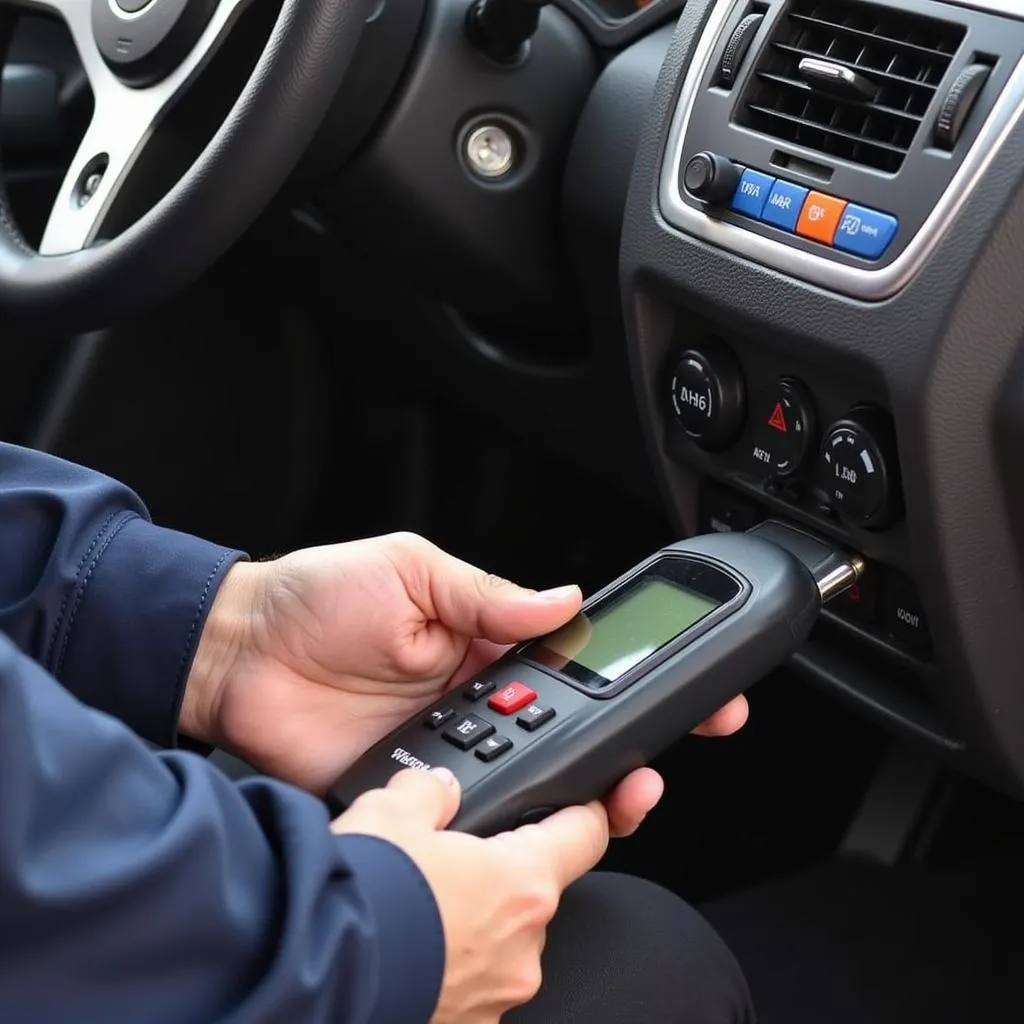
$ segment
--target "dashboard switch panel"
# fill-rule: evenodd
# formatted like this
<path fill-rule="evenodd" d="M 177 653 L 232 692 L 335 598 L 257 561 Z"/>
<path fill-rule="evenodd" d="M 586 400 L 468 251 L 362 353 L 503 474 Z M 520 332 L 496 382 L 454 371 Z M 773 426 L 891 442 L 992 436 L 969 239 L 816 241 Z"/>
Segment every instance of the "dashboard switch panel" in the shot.
<path fill-rule="evenodd" d="M 833 195 L 816 191 L 747 167 L 739 179 L 732 197 L 731 208 L 733 212 L 825 246 L 873 261 L 882 258 L 896 237 L 900 221 L 896 217 Z M 698 154 L 687 164 L 685 174 L 689 191 L 711 203 L 716 201 L 709 196 L 711 173 L 704 168 L 709 154 Z M 695 180 L 699 177 L 700 193 L 688 185 L 692 167 Z"/>
<path fill-rule="evenodd" d="M 853 543 L 866 556 L 911 570 L 899 560 L 906 528 L 894 422 L 888 409 L 889 397 L 872 382 L 858 377 L 851 369 L 808 361 L 787 347 L 776 347 L 768 337 L 739 334 L 725 325 L 689 312 L 676 318 L 675 340 L 662 363 L 664 447 L 669 458 L 785 517 L 792 517 Z M 735 511 L 723 508 L 715 512 L 716 529 L 734 528 Z"/>

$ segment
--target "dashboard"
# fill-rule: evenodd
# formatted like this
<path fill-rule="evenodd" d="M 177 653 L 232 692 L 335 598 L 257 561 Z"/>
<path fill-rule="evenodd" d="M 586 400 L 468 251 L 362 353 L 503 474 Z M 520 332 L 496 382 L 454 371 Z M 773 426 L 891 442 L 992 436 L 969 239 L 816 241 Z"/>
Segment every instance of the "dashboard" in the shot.
<path fill-rule="evenodd" d="M 1024 605 L 1024 188 L 1024 6 L 1007 0 L 553 0 L 521 59 L 502 66 L 483 58 L 466 37 L 468 0 L 409 0 L 376 5 L 345 86 L 290 189 L 287 248 L 327 321 L 352 315 L 389 344 L 347 355 L 356 373 L 394 374 L 394 367 L 480 418 L 501 415 L 522 436 L 638 501 L 666 509 L 677 534 L 745 529 L 770 516 L 816 530 L 863 556 L 870 568 L 859 587 L 830 610 L 794 665 L 854 708 L 1009 792 L 1024 795 L 1024 685 L 1020 671 Z M 79 120 L 73 69 L 48 31 L 15 41 L 2 113 L 6 170 L 27 180 L 61 148 L 40 135 Z M 477 173 L 467 146 L 480 139 L 502 139 L 509 165 L 497 175 Z M 21 93 L 38 106 L 19 164 L 14 142 L 28 130 L 11 98 Z"/>
<path fill-rule="evenodd" d="M 371 145 L 320 194 L 332 223 L 390 269 L 444 297 L 436 344 L 408 346 L 401 358 L 485 416 L 497 409 L 530 409 L 516 423 L 526 437 L 647 501 L 650 475 L 677 534 L 744 529 L 769 516 L 819 531 L 864 557 L 870 569 L 859 588 L 830 610 L 793 667 L 845 703 L 1007 791 L 1024 794 L 1024 689 L 1019 670 L 1024 607 L 1024 489 L 1017 456 L 1024 442 L 1024 124 L 1024 10 L 1012 0 L 663 0 L 639 7 L 607 0 L 561 0 L 544 10 L 528 58 L 509 68 L 484 67 L 464 44 L 465 0 L 435 0 L 426 6 L 417 45 L 419 62 Z M 520 167 L 497 181 L 476 176 L 455 147 L 480 127 L 501 129 L 523 155 Z"/>

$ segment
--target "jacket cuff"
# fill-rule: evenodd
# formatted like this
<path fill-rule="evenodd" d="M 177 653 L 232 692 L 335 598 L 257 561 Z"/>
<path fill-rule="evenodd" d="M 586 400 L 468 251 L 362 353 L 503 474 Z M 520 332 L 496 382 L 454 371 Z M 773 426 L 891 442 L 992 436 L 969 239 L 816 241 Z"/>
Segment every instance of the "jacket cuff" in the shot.
<path fill-rule="evenodd" d="M 375 978 L 376 994 L 370 1024 L 427 1024 L 433 1016 L 440 995 L 445 965 L 445 940 L 442 922 L 435 898 L 419 868 L 400 848 L 378 837 L 352 834 L 337 837 L 342 854 L 358 890 L 370 909 L 376 930 L 378 953 Z"/>
<path fill-rule="evenodd" d="M 77 583 L 66 605 L 50 670 L 79 700 L 124 722 L 144 739 L 163 747 L 175 746 L 183 691 L 205 622 L 218 588 L 229 568 L 246 555 L 151 523 L 131 512 L 111 521 L 96 542 L 90 560 L 82 565 Z"/>

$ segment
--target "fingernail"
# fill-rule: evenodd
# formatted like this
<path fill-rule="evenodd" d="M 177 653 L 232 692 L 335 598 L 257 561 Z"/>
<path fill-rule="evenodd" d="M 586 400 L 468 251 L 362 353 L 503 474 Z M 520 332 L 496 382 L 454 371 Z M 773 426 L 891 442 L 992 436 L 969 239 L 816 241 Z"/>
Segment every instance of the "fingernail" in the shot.
<path fill-rule="evenodd" d="M 578 596 L 580 592 L 578 586 L 574 585 L 568 585 L 542 591 L 533 596 L 537 599 L 552 602 L 562 602 Z"/>
<path fill-rule="evenodd" d="M 657 793 L 652 800 L 648 809 L 648 814 L 659 805 L 665 794 L 665 783 L 663 778 L 661 778 Z"/>
<path fill-rule="evenodd" d="M 440 779 L 445 784 L 450 787 L 457 785 L 457 780 L 452 771 L 447 768 L 442 766 L 431 768 L 431 773 Z"/>

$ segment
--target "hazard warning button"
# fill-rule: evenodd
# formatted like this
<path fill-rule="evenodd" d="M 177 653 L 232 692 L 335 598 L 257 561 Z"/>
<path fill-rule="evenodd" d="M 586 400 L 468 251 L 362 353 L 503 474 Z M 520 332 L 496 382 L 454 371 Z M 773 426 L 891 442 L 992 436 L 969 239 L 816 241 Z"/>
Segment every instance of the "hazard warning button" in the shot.
<path fill-rule="evenodd" d="M 768 425 L 775 430 L 784 433 L 788 433 L 788 427 L 786 419 L 786 412 L 783 400 L 778 400 L 775 404 L 771 415 L 768 421 Z"/>
<path fill-rule="evenodd" d="M 811 400 L 804 385 L 791 378 L 784 378 L 760 394 L 752 404 L 750 422 L 751 426 L 749 457 L 751 470 L 761 479 L 788 479 L 798 474 L 814 444 L 814 414 Z"/>

